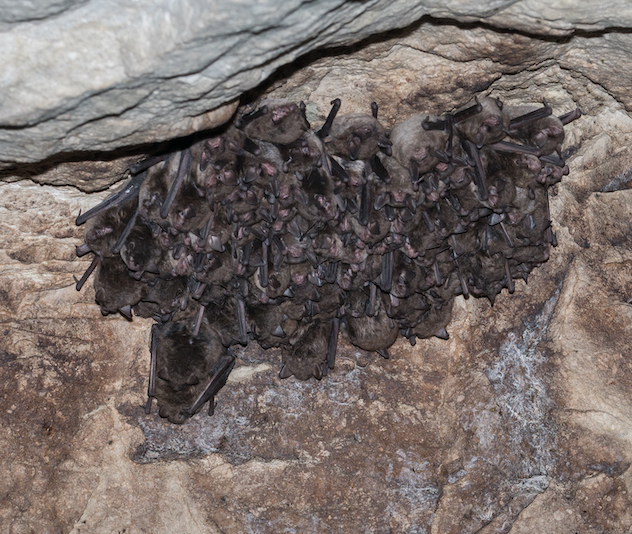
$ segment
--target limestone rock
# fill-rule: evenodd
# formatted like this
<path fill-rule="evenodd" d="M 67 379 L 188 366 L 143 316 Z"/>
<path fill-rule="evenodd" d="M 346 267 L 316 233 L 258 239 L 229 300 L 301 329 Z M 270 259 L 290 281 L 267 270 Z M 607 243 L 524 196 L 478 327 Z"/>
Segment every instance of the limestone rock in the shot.
<path fill-rule="evenodd" d="M 214 1 L 186 0 L 176 5 L 166 0 L 121 5 L 117 0 L 96 0 L 80 2 L 43 0 L 29 3 L 2 2 L 0 6 L 0 49 L 3 58 L 2 87 L 0 98 L 0 167 L 11 167 L 15 163 L 38 162 L 59 153 L 101 151 L 159 141 L 218 126 L 231 117 L 239 94 L 260 84 L 278 68 L 307 53 L 323 47 L 353 43 L 379 33 L 398 28 L 413 28 L 424 15 L 466 22 L 483 21 L 489 25 L 543 35 L 571 35 L 575 30 L 594 31 L 615 27 L 624 28 L 632 26 L 632 8 L 624 1 L 602 4 L 595 0 L 562 7 L 539 0 L 498 0 L 484 4 L 470 0 L 412 2 L 408 0 L 365 2 L 337 0 L 304 1 L 241 3 Z M 608 73 L 609 83 L 620 88 L 630 87 L 625 77 L 629 34 L 606 34 L 613 54 L 619 49 L 616 70 L 600 63 L 603 55 L 578 47 L 587 77 L 598 71 Z M 538 48 L 561 49 L 553 39 L 532 42 Z M 447 45 L 432 52 L 441 55 L 455 47 Z M 573 47 L 586 38 L 573 37 Z M 456 78 L 467 78 L 467 70 Z M 522 35 L 517 41 L 530 41 Z"/>

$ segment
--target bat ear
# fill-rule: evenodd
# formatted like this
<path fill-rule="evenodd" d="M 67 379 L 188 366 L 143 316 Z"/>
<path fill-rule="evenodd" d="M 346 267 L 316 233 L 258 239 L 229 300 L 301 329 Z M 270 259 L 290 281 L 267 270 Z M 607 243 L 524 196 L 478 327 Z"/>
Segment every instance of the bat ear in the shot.
<path fill-rule="evenodd" d="M 356 160 L 359 154 L 361 146 L 361 140 L 359 136 L 353 135 L 347 144 L 347 148 L 349 153 L 349 155 L 352 160 Z"/>
<path fill-rule="evenodd" d="M 476 147 L 480 149 L 484 146 L 487 136 L 485 131 L 479 130 L 476 135 Z"/>
<path fill-rule="evenodd" d="M 209 147 L 205 147 L 202 152 L 200 157 L 199 166 L 199 170 L 203 172 L 208 166 L 211 161 L 211 156 L 210 149 Z"/>

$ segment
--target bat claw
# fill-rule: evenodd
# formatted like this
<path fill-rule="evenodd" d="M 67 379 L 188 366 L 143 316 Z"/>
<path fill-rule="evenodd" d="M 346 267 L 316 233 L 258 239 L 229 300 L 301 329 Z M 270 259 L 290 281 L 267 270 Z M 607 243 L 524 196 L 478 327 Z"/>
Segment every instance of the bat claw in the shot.
<path fill-rule="evenodd" d="M 284 364 L 280 370 L 279 373 L 279 378 L 281 379 L 285 379 L 291 377 L 293 374 L 289 369 L 287 365 L 288 364 Z"/>
<path fill-rule="evenodd" d="M 313 372 L 313 376 L 318 380 L 322 380 L 323 376 L 323 370 L 321 366 L 321 364 L 315 364 Z"/>
<path fill-rule="evenodd" d="M 145 412 L 148 416 L 151 412 L 151 410 L 153 399 L 153 397 L 148 397 L 145 408 Z"/>

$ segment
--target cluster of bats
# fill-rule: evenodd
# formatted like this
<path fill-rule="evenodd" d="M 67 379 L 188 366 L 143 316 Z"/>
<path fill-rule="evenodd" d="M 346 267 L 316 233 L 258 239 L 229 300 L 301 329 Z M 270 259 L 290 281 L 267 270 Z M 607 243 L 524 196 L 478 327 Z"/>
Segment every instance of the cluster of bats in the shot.
<path fill-rule="evenodd" d="M 92 264 L 76 285 L 79 291 L 94 269 L 95 299 L 104 315 L 119 313 L 131 320 L 133 314 L 153 318 L 147 414 L 155 397 L 161 416 L 180 424 L 209 402 L 209 415 L 214 411 L 214 397 L 225 383 L 236 360 L 230 346 L 256 340 L 262 348 L 281 347 L 283 356 L 280 378 L 321 379 L 334 367 L 340 327 L 355 346 L 389 357 L 388 349 L 401 333 L 414 345 L 417 338 L 446 337 L 455 295 L 486 297 L 492 302 L 503 287 L 514 292 L 514 282 L 548 259 L 550 245 L 556 244 L 549 217 L 547 188 L 569 173 L 560 152 L 565 124 L 581 116 L 579 108 L 557 118 L 545 100 L 540 108 L 510 108 L 492 97 L 479 97 L 474 103 L 442 116 L 418 114 L 387 131 L 378 120 L 378 106 L 371 104 L 371 113 L 339 115 L 340 99 L 332 100 L 332 110 L 320 130 L 311 130 L 303 104 L 272 98 L 245 109 L 221 134 L 192 143 L 188 148 L 151 157 L 129 168 L 130 179 L 119 192 L 77 218 L 77 225 L 86 224 L 85 243 L 76 248 L 78 256 L 93 252 Z"/>

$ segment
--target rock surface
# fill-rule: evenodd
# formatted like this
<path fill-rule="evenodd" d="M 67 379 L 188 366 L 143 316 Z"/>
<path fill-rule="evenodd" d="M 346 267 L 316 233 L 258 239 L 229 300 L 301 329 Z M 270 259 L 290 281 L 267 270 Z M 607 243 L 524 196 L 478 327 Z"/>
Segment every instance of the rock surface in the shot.
<path fill-rule="evenodd" d="M 632 356 L 629 342 L 632 320 L 632 120 L 627 114 L 632 98 L 622 61 L 629 35 L 616 33 L 556 41 L 477 26 L 464 29 L 444 24 L 427 24 L 395 38 L 370 44 L 349 55 L 321 57 L 269 83 L 269 93 L 307 102 L 310 121 L 323 120 L 333 96 L 343 98 L 342 112 L 368 110 L 371 100 L 379 101 L 381 119 L 388 125 L 415 112 L 443 110 L 462 103 L 486 88 L 507 103 L 548 100 L 557 112 L 580 106 L 586 115 L 569 126 L 565 147 L 571 174 L 552 189 L 551 213 L 559 244 L 548 261 L 511 295 L 501 294 L 492 309 L 486 301 L 457 298 L 448 341 L 433 339 L 412 347 L 400 338 L 387 361 L 343 343 L 334 372 L 322 382 L 278 380 L 279 354 L 250 347 L 240 355 L 211 419 L 201 413 L 181 427 L 144 413 L 150 321 L 100 315 L 90 283 L 78 294 L 71 276 L 81 274 L 90 260 L 74 258 L 74 246 L 82 241 L 82 229 L 73 226 L 75 214 L 99 202 L 107 193 L 85 194 L 63 183 L 89 189 L 90 164 L 56 170 L 56 187 L 28 181 L 0 184 L 0 417 L 4 431 L 0 436 L 0 531 L 5 532 L 221 532 L 226 533 L 335 532 L 615 534 L 632 530 Z M 112 173 L 122 172 L 125 162 L 112 165 Z"/>
<path fill-rule="evenodd" d="M 289 1 L 237 2 L 191 0 L 126 3 L 118 0 L 62 1 L 42 0 L 28 3 L 0 2 L 0 49 L 3 61 L 0 101 L 0 167 L 11 168 L 16 163 L 38 162 L 62 152 L 94 152 L 165 140 L 218 126 L 230 118 L 240 94 L 258 85 L 280 67 L 313 50 L 326 46 L 347 45 L 388 30 L 418 27 L 423 16 L 465 22 L 482 21 L 489 25 L 545 36 L 558 36 L 632 27 L 632 8 L 623 0 L 604 4 L 595 0 L 559 6 L 540 0 L 499 0 L 483 3 L 471 0 L 436 1 L 376 0 L 359 2 L 349 0 Z M 609 51 L 620 50 L 624 62 L 609 70 L 613 84 L 628 84 L 626 73 L 628 33 L 596 33 L 610 42 Z M 601 53 L 586 63 L 586 70 L 613 67 L 601 64 Z M 537 43 L 544 48 L 557 49 L 555 39 L 545 37 Z"/>

